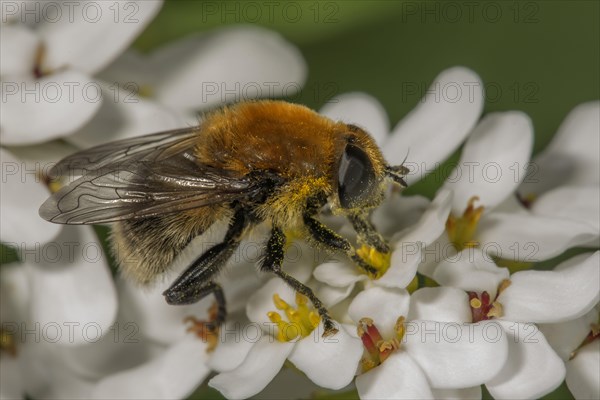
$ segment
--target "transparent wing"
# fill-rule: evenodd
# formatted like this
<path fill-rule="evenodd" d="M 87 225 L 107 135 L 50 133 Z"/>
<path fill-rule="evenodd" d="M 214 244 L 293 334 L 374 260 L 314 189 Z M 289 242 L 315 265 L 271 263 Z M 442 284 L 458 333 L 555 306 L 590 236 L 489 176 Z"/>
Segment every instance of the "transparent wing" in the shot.
<path fill-rule="evenodd" d="M 259 179 L 235 176 L 227 171 L 218 170 L 198 163 L 193 153 L 194 146 L 200 128 L 195 127 L 163 132 L 105 144 L 82 151 L 65 158 L 52 168 L 49 176 L 81 176 L 51 196 L 39 209 L 40 216 L 51 222 L 67 224 L 93 224 L 140 218 L 161 214 L 187 210 L 215 204 L 231 202 L 255 195 L 261 188 Z"/>
<path fill-rule="evenodd" d="M 52 222 L 67 224 L 94 224 L 146 217 L 161 214 L 187 210 L 219 203 L 227 203 L 250 196 L 260 190 L 260 182 L 245 177 L 241 178 L 230 176 L 221 171 L 198 165 L 181 153 L 160 163 L 144 160 L 109 165 L 91 172 L 66 186 L 50 197 L 40 208 L 40 217 Z"/>
<path fill-rule="evenodd" d="M 52 179 L 61 176 L 79 176 L 115 163 L 124 163 L 137 160 L 160 161 L 193 148 L 194 141 L 199 132 L 200 127 L 191 127 L 163 132 L 108 143 L 78 152 L 63 159 L 50 169 L 49 175 Z"/>

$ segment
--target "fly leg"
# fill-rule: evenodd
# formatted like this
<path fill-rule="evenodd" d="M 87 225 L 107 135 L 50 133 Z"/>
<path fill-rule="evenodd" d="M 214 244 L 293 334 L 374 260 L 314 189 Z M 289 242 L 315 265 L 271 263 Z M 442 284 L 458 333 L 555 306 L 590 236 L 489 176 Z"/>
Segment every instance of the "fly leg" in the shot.
<path fill-rule="evenodd" d="M 175 305 L 191 304 L 199 301 L 211 293 L 215 295 L 217 305 L 217 309 L 213 324 L 215 329 L 223 322 L 226 316 L 226 304 L 222 288 L 213 280 L 216 275 L 226 263 L 240 243 L 242 234 L 247 224 L 247 220 L 243 210 L 238 210 L 234 216 L 222 242 L 210 248 L 197 259 L 179 276 L 163 294 L 168 304 Z"/>
<path fill-rule="evenodd" d="M 282 270 L 281 266 L 284 258 L 284 248 L 286 240 L 285 236 L 280 228 L 273 227 L 270 238 L 267 243 L 266 254 L 262 262 L 260 267 L 262 271 L 273 273 L 282 279 L 297 292 L 307 297 L 311 302 L 323 320 L 324 328 L 323 337 L 335 334 L 338 330 L 335 326 L 327 310 L 322 303 L 310 288 Z"/>

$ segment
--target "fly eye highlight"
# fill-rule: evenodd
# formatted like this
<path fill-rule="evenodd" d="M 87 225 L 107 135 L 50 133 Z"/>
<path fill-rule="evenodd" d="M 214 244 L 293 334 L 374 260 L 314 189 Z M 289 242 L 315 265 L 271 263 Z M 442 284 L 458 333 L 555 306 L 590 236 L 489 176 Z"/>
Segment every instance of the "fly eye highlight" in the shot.
<path fill-rule="evenodd" d="M 343 208 L 352 208 L 364 203 L 370 198 L 377 183 L 376 175 L 371 162 L 367 154 L 360 148 L 352 144 L 348 144 L 345 149 L 339 164 L 338 175 L 338 192 L 340 203 Z"/>

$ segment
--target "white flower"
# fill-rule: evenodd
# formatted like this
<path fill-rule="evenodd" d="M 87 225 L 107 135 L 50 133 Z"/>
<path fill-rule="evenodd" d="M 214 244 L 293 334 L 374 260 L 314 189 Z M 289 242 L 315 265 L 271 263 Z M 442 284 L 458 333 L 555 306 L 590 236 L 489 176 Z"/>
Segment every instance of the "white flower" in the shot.
<path fill-rule="evenodd" d="M 305 82 L 307 71 L 303 57 L 297 49 L 278 34 L 262 28 L 247 26 L 241 26 L 221 29 L 210 33 L 194 34 L 161 47 L 144 56 L 132 49 L 126 52 L 99 75 L 107 84 L 103 85 L 104 97 L 113 101 L 101 108 L 96 118 L 69 138 L 71 142 L 79 146 L 88 146 L 140 135 L 146 133 L 183 127 L 198 124 L 198 118 L 195 113 L 231 102 L 263 97 L 274 97 L 289 96 L 300 90 Z"/>
<path fill-rule="evenodd" d="M 465 247 L 476 247 L 483 253 L 514 262 L 536 262 L 546 260 L 559 255 L 569 248 L 582 245 L 597 240 L 600 233 L 598 229 L 589 224 L 575 219 L 530 212 L 518 203 L 515 193 L 529 166 L 528 162 L 533 140 L 532 126 L 528 117 L 520 112 L 490 113 L 480 123 L 468 139 L 458 164 L 446 181 L 442 189 L 454 191 L 453 211 L 445 233 L 423 253 L 424 257 L 419 266 L 419 273 L 434 278 L 440 261 L 453 257 Z"/>
<path fill-rule="evenodd" d="M 363 94 L 350 94 L 342 96 L 323 108 L 322 113 L 332 118 L 360 125 L 371 132 L 381 147 L 388 162 L 392 164 L 401 164 L 408 153 L 405 165 L 411 170 L 406 178 L 409 184 L 417 181 L 433 170 L 457 148 L 474 126 L 482 110 L 483 98 L 482 84 L 478 76 L 466 68 L 454 67 L 441 73 L 434 81 L 419 105 L 394 128 L 389 136 L 387 119 L 381 106 L 372 98 Z M 373 223 L 384 236 L 392 236 L 393 249 L 389 269 L 372 283 L 383 286 L 404 288 L 413 281 L 421 256 L 421 251 L 442 235 L 452 202 L 452 192 L 442 190 L 432 203 L 420 196 L 400 198 L 397 194 L 392 194 L 373 214 Z M 333 287 L 344 288 L 349 293 L 356 282 L 368 280 L 367 276 L 360 273 L 353 267 L 344 263 L 333 262 L 320 265 L 315 271 L 315 278 Z M 448 87 L 463 89 L 462 96 L 449 98 L 443 95 Z"/>
<path fill-rule="evenodd" d="M 498 325 L 491 321 L 475 324 L 467 323 L 468 307 L 450 307 L 449 303 L 463 301 L 466 305 L 467 299 L 466 293 L 451 288 L 421 289 L 411 296 L 404 290 L 373 287 L 358 294 L 351 303 L 349 313 L 352 319 L 359 324 L 359 332 L 366 350 L 362 363 L 363 371 L 355 380 L 360 397 L 364 399 L 419 398 L 442 398 L 454 396 L 461 398 L 481 397 L 478 386 L 494 377 L 503 367 L 508 355 L 507 339 Z"/>
<path fill-rule="evenodd" d="M 533 159 L 533 163 L 528 170 L 528 176 L 518 190 L 529 206 L 534 215 L 564 218 L 589 224 L 598 232 L 600 227 L 600 101 L 595 101 L 582 104 L 574 108 L 562 123 L 552 141 L 545 150 Z M 597 248 L 600 242 L 596 239 L 586 245 Z"/>
<path fill-rule="evenodd" d="M 237 351 L 242 351 L 242 357 L 235 357 L 236 361 L 228 365 L 221 364 L 226 370 L 209 381 L 209 385 L 219 390 L 229 399 L 249 398 L 264 389 L 278 373 L 287 359 L 317 385 L 332 389 L 340 389 L 352 382 L 362 351 L 360 341 L 348 332 L 342 324 L 338 326 L 339 331 L 334 335 L 324 338 L 320 335 L 325 331 L 317 313 L 311 310 L 302 296 L 298 297 L 293 290 L 278 278 L 273 278 L 253 295 L 248 302 L 247 315 L 257 333 L 251 346 L 237 345 Z M 286 315 L 282 317 L 276 310 L 276 308 Z M 227 352 L 227 343 L 220 343 L 224 347 Z M 241 332 L 246 332 L 248 328 L 244 328 Z"/>
<path fill-rule="evenodd" d="M 578 256 L 557 267 L 554 271 L 521 271 L 510 275 L 506 269 L 497 267 L 488 256 L 475 249 L 465 249 L 453 259 L 444 261 L 437 269 L 434 278 L 439 283 L 464 290 L 470 296 L 459 301 L 452 299 L 446 301 L 445 307 L 454 310 L 462 308 L 471 312 L 467 320 L 477 321 L 492 319 L 500 323 L 509 339 L 509 356 L 507 364 L 497 376 L 485 383 L 494 398 L 537 398 L 555 389 L 564 380 L 565 370 L 561 360 L 548 344 L 544 336 L 533 323 L 551 323 L 571 320 L 588 313 L 598 301 L 600 289 L 599 253 Z M 412 295 L 417 298 L 422 291 L 447 290 L 443 287 L 419 289 Z"/>
<path fill-rule="evenodd" d="M 106 66 L 124 50 L 151 20 L 161 7 L 160 0 L 115 3 L 88 1 L 84 3 L 55 3 L 57 20 L 51 19 L 41 11 L 40 3 L 34 3 L 38 19 L 30 26 L 22 21 L 2 25 L 0 75 L 2 79 L 2 112 L 0 120 L 1 138 L 4 145 L 29 144 L 42 142 L 71 134 L 88 122 L 98 111 L 102 101 L 97 83 L 91 77 Z M 31 5 L 22 2 L 19 19 L 26 19 L 26 9 L 31 10 Z M 81 10 L 86 10 L 91 6 L 97 12 L 92 20 Z M 124 8 L 135 10 L 135 15 L 128 14 L 131 18 L 126 18 Z"/>
<path fill-rule="evenodd" d="M 596 307 L 586 314 L 578 318 L 560 323 L 541 324 L 540 329 L 544 334 L 550 344 L 566 364 L 566 383 L 569 389 L 576 399 L 600 398 L 600 380 L 596 373 L 600 368 L 600 334 L 599 327 L 600 321 L 599 316 L 600 306 L 596 304 Z M 572 264 L 590 256 L 586 254 L 582 254 L 571 259 Z M 569 267 L 567 263 L 556 268 L 560 270 Z"/>

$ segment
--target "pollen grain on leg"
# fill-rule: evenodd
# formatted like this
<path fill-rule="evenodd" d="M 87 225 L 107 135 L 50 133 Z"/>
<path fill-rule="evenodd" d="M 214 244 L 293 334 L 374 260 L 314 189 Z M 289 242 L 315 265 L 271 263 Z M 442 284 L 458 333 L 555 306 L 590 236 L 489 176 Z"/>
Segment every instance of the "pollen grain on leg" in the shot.
<path fill-rule="evenodd" d="M 378 251 L 374 248 L 364 244 L 356 250 L 356 254 L 369 265 L 376 269 L 378 271 L 374 274 L 370 274 L 372 279 L 377 279 L 384 275 L 390 267 L 391 259 L 391 252 L 386 253 L 382 253 Z"/>

